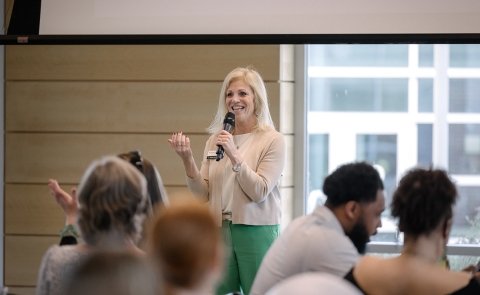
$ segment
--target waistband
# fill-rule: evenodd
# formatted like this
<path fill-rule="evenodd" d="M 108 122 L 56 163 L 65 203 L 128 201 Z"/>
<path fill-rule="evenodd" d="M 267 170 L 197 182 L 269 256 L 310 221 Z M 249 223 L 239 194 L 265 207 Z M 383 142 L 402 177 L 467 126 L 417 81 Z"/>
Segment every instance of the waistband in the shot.
<path fill-rule="evenodd" d="M 227 220 L 231 221 L 232 219 L 232 212 L 222 212 L 222 220 Z"/>

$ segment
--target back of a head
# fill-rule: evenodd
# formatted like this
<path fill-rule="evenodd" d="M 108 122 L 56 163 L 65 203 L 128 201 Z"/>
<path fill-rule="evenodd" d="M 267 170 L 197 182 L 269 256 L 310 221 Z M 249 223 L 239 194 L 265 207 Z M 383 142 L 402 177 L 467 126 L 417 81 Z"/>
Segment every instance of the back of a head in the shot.
<path fill-rule="evenodd" d="M 266 295 L 289 295 L 293 294 L 312 295 L 331 295 L 335 294 L 348 295 L 360 295 L 361 293 L 352 285 L 347 281 L 337 276 L 328 273 L 318 272 L 305 272 L 307 273 L 298 274 L 288 278 L 280 282 L 267 292 Z"/>
<path fill-rule="evenodd" d="M 178 288 L 189 289 L 195 289 L 206 280 L 211 273 L 218 261 L 221 250 L 221 240 L 220 231 L 210 210 L 206 205 L 198 203 L 194 200 L 188 202 L 174 203 L 167 207 L 160 208 L 156 214 L 151 225 L 150 237 L 150 250 L 166 283 L 171 286 Z"/>
<path fill-rule="evenodd" d="M 342 165 L 329 175 L 325 179 L 323 186 L 323 191 L 327 198 L 326 202 L 329 206 L 336 207 L 351 201 L 355 201 L 363 203 L 373 202 L 376 200 L 377 192 L 384 189 L 383 182 L 377 170 L 371 165 L 365 162 L 356 162 Z"/>
<path fill-rule="evenodd" d="M 107 156 L 93 162 L 89 167 L 82 178 L 78 189 L 79 211 L 79 216 L 78 223 L 84 239 L 89 245 L 98 245 L 108 240 L 115 242 L 111 239 L 115 237 L 121 239 L 130 238 L 136 242 L 140 238 L 142 223 L 146 213 L 148 201 L 147 202 L 146 181 L 142 174 L 134 167 L 125 161 L 115 156 Z"/>
<path fill-rule="evenodd" d="M 102 295 L 106 294 L 125 295 L 159 295 L 161 291 L 158 280 L 154 273 L 142 256 L 142 258 L 129 252 L 95 252 L 85 258 L 85 259 L 73 272 L 65 283 L 65 294 L 74 295 Z"/>
<path fill-rule="evenodd" d="M 154 207 L 168 202 L 168 200 L 164 186 L 162 180 L 158 171 L 152 162 L 142 156 L 141 151 L 136 150 L 125 153 L 122 153 L 117 156 L 127 161 L 136 167 L 145 177 L 147 181 L 147 190 L 151 201 L 151 205 Z"/>
<path fill-rule="evenodd" d="M 443 220 L 448 220 L 452 215 L 453 205 L 455 204 L 457 196 L 457 191 L 455 186 L 445 171 L 438 169 L 428 169 L 416 168 L 409 171 L 401 180 L 394 194 L 391 206 L 392 216 L 398 218 L 399 226 L 399 230 L 407 234 L 415 236 L 431 233 Z"/>

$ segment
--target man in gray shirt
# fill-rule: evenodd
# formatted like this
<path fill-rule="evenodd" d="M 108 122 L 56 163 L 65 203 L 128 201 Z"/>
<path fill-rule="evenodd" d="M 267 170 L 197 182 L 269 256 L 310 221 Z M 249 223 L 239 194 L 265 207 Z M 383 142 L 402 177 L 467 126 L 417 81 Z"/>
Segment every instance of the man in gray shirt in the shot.
<path fill-rule="evenodd" d="M 250 295 L 262 295 L 279 282 L 298 273 L 313 271 L 325 272 L 343 277 L 352 267 L 358 259 L 359 253 L 363 254 L 370 237 L 376 233 L 377 228 L 381 226 L 380 214 L 385 210 L 385 203 L 383 182 L 374 167 L 364 162 L 357 162 L 343 165 L 338 168 L 324 180 L 323 191 L 327 198 L 325 205 L 317 207 L 311 214 L 297 218 L 289 225 L 271 247 L 264 258 L 258 271 Z"/>

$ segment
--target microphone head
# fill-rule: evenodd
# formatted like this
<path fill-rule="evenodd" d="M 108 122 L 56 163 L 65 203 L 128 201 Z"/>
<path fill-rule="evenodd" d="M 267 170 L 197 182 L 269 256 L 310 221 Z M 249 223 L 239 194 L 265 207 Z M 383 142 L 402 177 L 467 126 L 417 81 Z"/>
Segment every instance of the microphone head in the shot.
<path fill-rule="evenodd" d="M 231 112 L 227 112 L 226 116 L 225 117 L 223 122 L 225 126 L 225 124 L 227 124 L 231 125 L 233 128 L 235 125 L 235 114 Z"/>

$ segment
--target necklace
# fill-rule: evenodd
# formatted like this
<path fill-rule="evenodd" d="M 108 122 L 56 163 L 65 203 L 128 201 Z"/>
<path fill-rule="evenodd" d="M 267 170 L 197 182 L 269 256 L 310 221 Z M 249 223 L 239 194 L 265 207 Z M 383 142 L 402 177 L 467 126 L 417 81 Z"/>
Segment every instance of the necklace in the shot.
<path fill-rule="evenodd" d="M 252 136 L 252 133 L 245 133 L 247 134 L 234 135 L 234 142 L 238 150 L 249 138 L 253 137 Z"/>

